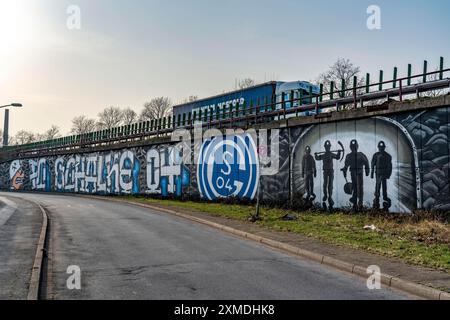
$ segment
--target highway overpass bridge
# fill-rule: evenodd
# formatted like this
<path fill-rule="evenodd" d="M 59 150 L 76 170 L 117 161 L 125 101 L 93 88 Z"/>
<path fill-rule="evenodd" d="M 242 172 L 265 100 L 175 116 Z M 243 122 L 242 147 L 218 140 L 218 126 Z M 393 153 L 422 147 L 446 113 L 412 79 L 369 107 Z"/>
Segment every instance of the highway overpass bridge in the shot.
<path fill-rule="evenodd" d="M 450 127 L 449 116 L 450 96 L 430 94 L 450 88 L 450 79 L 444 77 L 449 70 L 442 67 L 440 71 L 387 81 L 334 93 L 320 94 L 313 103 L 296 108 L 286 108 L 287 100 L 277 104 L 268 104 L 225 110 L 220 113 L 188 114 L 137 123 L 132 125 L 20 146 L 4 147 L 0 154 L 0 187 L 4 190 L 16 191 L 20 190 L 114 195 L 119 194 L 142 194 L 151 196 L 178 197 L 213 201 L 228 197 L 257 200 L 268 203 L 288 204 L 297 209 L 319 206 L 326 208 L 383 208 L 392 212 L 412 212 L 418 209 L 450 211 L 449 175 L 450 171 Z M 434 74 L 438 79 L 430 82 L 421 81 Z M 183 138 L 183 145 L 173 142 Z M 241 130 L 232 134 L 228 130 Z M 313 115 L 304 116 L 307 110 Z M 412 79 L 420 80 L 412 85 Z"/>

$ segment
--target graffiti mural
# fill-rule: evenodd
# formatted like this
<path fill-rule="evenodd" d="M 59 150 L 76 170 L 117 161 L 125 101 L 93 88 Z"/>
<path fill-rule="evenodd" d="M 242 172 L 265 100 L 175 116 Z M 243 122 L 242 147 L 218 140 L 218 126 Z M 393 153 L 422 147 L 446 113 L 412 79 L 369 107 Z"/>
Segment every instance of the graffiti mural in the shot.
<path fill-rule="evenodd" d="M 35 160 L 30 160 L 29 165 L 31 169 L 30 179 L 31 183 L 31 190 L 46 191 L 51 191 L 52 189 L 51 183 L 52 179 L 49 162 L 47 158 L 42 158 Z"/>
<path fill-rule="evenodd" d="M 10 189 L 13 190 L 21 190 L 23 186 L 24 180 L 24 172 L 22 166 L 22 161 L 20 160 L 16 160 L 11 162 L 10 168 L 9 173 L 10 171 L 9 177 L 11 184 Z"/>
<path fill-rule="evenodd" d="M 293 150 L 295 160 L 292 164 L 292 188 L 298 193 L 309 197 L 317 195 L 323 209 L 344 208 L 360 209 L 373 207 L 400 212 L 410 212 L 416 208 L 418 193 L 416 189 L 416 157 L 413 151 L 414 147 L 407 132 L 402 131 L 402 127 L 384 118 L 374 118 L 363 120 L 324 124 L 314 126 L 298 131 Z M 316 178 L 311 177 L 316 172 Z"/>
<path fill-rule="evenodd" d="M 410 133 L 411 139 L 416 147 L 417 159 L 418 157 L 417 182 L 420 185 L 422 209 L 432 209 L 450 212 L 450 191 L 449 187 L 450 179 L 450 109 L 447 107 L 425 111 L 405 114 L 397 117 L 397 121 Z"/>
<path fill-rule="evenodd" d="M 79 154 L 33 159 L 15 160 L 8 163 L 1 164 L 0 170 L 8 169 L 9 174 L 7 182 L 9 190 L 51 191 L 73 193 L 99 194 L 103 195 L 136 194 L 145 193 L 166 196 L 173 194 L 181 197 L 184 187 L 189 185 L 190 175 L 189 168 L 180 161 L 180 157 L 175 153 L 173 146 L 161 146 L 157 148 L 142 149 L 86 154 Z M 6 180 L 2 179 L 2 185 Z"/>
<path fill-rule="evenodd" d="M 290 157 L 290 130 L 283 129 L 279 133 L 277 144 L 278 144 L 278 154 L 279 160 L 277 172 L 276 174 L 262 175 L 260 181 L 261 200 L 267 203 L 281 205 L 289 204 L 292 196 L 290 189 L 291 172 L 290 168 L 290 164 L 292 160 Z M 270 148 L 271 158 L 274 150 Z M 272 144 L 275 141 L 271 141 Z"/>
<path fill-rule="evenodd" d="M 139 184 L 139 180 L 140 164 L 135 155 L 132 151 L 128 150 L 122 152 L 108 153 L 102 154 L 78 155 L 67 157 L 60 157 L 55 160 L 55 166 L 54 170 L 55 182 L 54 188 L 56 191 L 95 194 L 138 194 L 140 189 Z"/>
<path fill-rule="evenodd" d="M 177 197 L 182 195 L 183 187 L 189 186 L 190 180 L 190 172 L 188 167 L 182 163 L 181 155 L 176 152 L 174 147 L 164 147 L 162 148 L 152 148 L 148 150 L 146 155 L 147 169 L 147 188 L 145 192 L 148 194 L 160 194 L 163 196 L 167 196 L 174 193 Z"/>
<path fill-rule="evenodd" d="M 202 199 L 212 201 L 229 197 L 254 200 L 258 197 L 265 203 L 291 206 L 298 209 L 319 208 L 326 210 L 346 209 L 359 210 L 370 208 L 394 212 L 410 213 L 417 209 L 434 209 L 450 212 L 450 115 L 448 106 L 424 111 L 406 112 L 393 115 L 335 122 L 328 122 L 292 127 L 285 127 L 264 132 L 249 131 L 224 135 L 219 131 L 202 139 L 187 139 L 184 143 L 185 148 L 181 151 L 175 142 L 109 151 L 21 159 L 0 163 L 0 188 L 7 190 L 18 191 L 22 190 L 113 195 L 134 194 L 182 197 L 186 199 Z M 195 152 L 186 157 L 184 150 Z"/>
<path fill-rule="evenodd" d="M 257 147 L 253 137 L 249 134 L 227 137 L 217 137 L 205 141 L 200 150 L 200 154 L 199 163 L 197 169 L 197 179 L 200 193 L 204 199 L 213 200 L 220 198 L 232 197 L 254 199 L 259 183 L 259 161 Z"/>

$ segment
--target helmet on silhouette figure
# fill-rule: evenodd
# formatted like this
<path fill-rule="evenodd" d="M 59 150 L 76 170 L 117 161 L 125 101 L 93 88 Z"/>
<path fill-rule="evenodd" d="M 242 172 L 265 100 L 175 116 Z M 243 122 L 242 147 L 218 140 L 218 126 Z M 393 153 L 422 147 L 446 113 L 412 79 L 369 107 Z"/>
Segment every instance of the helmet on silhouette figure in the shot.
<path fill-rule="evenodd" d="M 327 140 L 324 145 L 326 151 L 330 151 L 331 149 L 331 142 L 328 140 Z"/>
<path fill-rule="evenodd" d="M 358 151 L 359 147 L 357 140 L 352 140 L 350 144 L 350 148 L 352 152 L 354 152 Z"/>
<path fill-rule="evenodd" d="M 383 142 L 385 141 L 380 141 L 378 145 L 378 146 L 379 151 L 385 151 L 386 147 L 385 143 Z"/>

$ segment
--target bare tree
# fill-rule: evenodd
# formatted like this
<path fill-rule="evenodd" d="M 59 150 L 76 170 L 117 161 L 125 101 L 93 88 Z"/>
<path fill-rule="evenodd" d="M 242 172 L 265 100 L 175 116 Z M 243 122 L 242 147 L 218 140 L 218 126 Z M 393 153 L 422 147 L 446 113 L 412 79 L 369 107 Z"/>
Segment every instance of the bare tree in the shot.
<path fill-rule="evenodd" d="M 437 97 L 449 93 L 449 89 L 448 88 L 446 89 L 438 89 L 425 92 L 421 93 L 421 96 L 426 97 Z M 439 73 L 433 73 L 435 74 L 428 75 L 427 78 L 427 82 L 430 82 L 440 80 L 440 76 Z M 439 71 L 439 69 L 435 69 L 435 71 Z M 423 81 L 421 80 L 420 82 L 422 83 Z"/>
<path fill-rule="evenodd" d="M 340 92 L 342 89 L 342 79 L 345 80 L 345 89 L 347 90 L 353 88 L 353 79 L 356 75 L 357 79 L 357 86 L 364 86 L 364 78 L 360 76 L 360 67 L 355 65 L 348 59 L 339 58 L 329 69 L 329 70 L 323 73 L 318 77 L 317 82 L 324 84 L 324 93 L 330 93 L 331 83 L 332 81 L 334 84 L 334 92 Z M 345 92 L 345 96 L 349 96 L 353 95 L 352 89 Z"/>
<path fill-rule="evenodd" d="M 140 120 L 143 121 L 158 119 L 165 117 L 171 114 L 172 110 L 172 105 L 171 100 L 167 97 L 159 97 L 151 100 L 151 101 L 144 104 L 144 107 L 140 115 Z"/>
<path fill-rule="evenodd" d="M 44 141 L 56 139 L 60 137 L 61 137 L 60 130 L 56 125 L 52 125 L 48 130 L 41 134 L 41 133 L 34 134 L 34 140 L 35 142 L 40 141 Z"/>
<path fill-rule="evenodd" d="M 105 109 L 101 112 L 98 115 L 99 119 L 97 123 L 98 130 L 111 129 L 120 125 L 122 121 L 122 111 L 120 108 L 111 106 L 111 107 Z"/>
<path fill-rule="evenodd" d="M 11 144 L 18 145 L 22 145 L 31 143 L 36 141 L 36 135 L 30 131 L 22 130 L 18 132 L 17 132 L 15 136 L 13 138 Z"/>
<path fill-rule="evenodd" d="M 47 140 L 51 140 L 56 139 L 61 137 L 60 130 L 58 126 L 54 125 L 52 125 L 44 134 L 44 139 Z"/>
<path fill-rule="evenodd" d="M 48 140 L 45 138 L 45 134 L 42 134 L 39 133 L 35 134 L 35 136 L 34 141 L 37 142 Z"/>
<path fill-rule="evenodd" d="M 244 78 L 246 79 L 238 80 L 236 84 L 236 89 L 240 89 L 242 90 L 251 87 L 255 86 L 257 83 L 254 79 L 248 78 Z"/>
<path fill-rule="evenodd" d="M 78 135 L 87 133 L 95 131 L 96 126 L 96 122 L 94 119 L 90 119 L 85 116 L 77 116 L 79 117 L 75 117 L 72 121 L 72 126 L 71 133 L 74 134 Z"/>
<path fill-rule="evenodd" d="M 127 108 L 122 111 L 122 124 L 125 125 L 130 125 L 138 121 L 138 116 L 136 112 L 130 108 Z"/>

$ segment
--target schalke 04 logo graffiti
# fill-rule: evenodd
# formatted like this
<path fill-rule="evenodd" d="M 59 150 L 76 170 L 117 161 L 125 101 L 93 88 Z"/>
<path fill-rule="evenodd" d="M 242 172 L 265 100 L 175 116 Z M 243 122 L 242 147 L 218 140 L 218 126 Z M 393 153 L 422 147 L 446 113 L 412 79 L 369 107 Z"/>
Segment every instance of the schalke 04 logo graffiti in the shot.
<path fill-rule="evenodd" d="M 218 137 L 205 141 L 201 147 L 197 173 L 197 179 L 200 192 L 203 198 L 210 200 L 214 200 L 218 198 L 231 197 L 246 198 L 253 199 L 256 193 L 259 180 L 259 164 L 256 144 L 250 134 L 245 134 L 227 137 Z"/>

